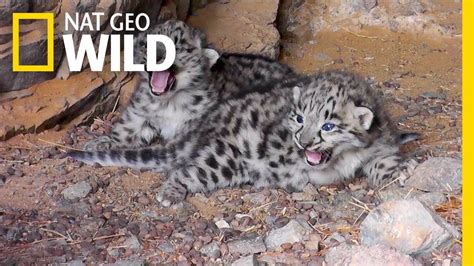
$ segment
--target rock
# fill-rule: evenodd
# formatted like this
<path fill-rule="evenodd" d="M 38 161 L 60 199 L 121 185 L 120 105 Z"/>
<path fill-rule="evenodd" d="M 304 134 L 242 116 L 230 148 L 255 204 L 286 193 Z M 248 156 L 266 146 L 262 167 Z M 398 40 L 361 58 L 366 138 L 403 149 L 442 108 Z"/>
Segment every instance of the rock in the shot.
<path fill-rule="evenodd" d="M 433 191 L 444 192 L 454 190 L 458 190 L 462 188 L 462 164 L 460 159 L 457 159 L 445 157 L 432 157 L 417 166 L 412 175 L 406 182 L 406 186 L 415 188 L 424 191 L 435 192 Z"/>
<path fill-rule="evenodd" d="M 330 246 L 335 241 L 337 243 L 341 243 L 345 241 L 345 239 L 340 233 L 336 232 L 334 232 L 325 239 L 324 239 L 323 243 L 327 246 Z"/>
<path fill-rule="evenodd" d="M 416 199 L 423 203 L 427 206 L 434 206 L 441 203 L 445 202 L 447 199 L 445 195 L 441 192 L 430 192 L 426 193 L 415 189 L 410 189 L 406 187 L 393 186 L 389 186 L 389 187 L 383 190 L 378 192 L 378 195 L 382 202 L 394 200 L 412 199 Z"/>
<path fill-rule="evenodd" d="M 316 251 L 316 252 L 319 251 L 319 244 L 321 240 L 321 236 L 318 234 L 314 233 L 309 236 L 309 240 L 304 243 L 305 246 L 307 250 Z"/>
<path fill-rule="evenodd" d="M 74 261 L 70 261 L 66 263 L 66 266 L 85 266 L 86 264 L 81 260 L 72 260 Z"/>
<path fill-rule="evenodd" d="M 133 235 L 124 241 L 123 246 L 129 248 L 135 252 L 136 252 L 142 249 L 140 248 L 142 247 L 138 239 L 135 235 Z"/>
<path fill-rule="evenodd" d="M 225 220 L 222 219 L 217 221 L 216 220 L 215 225 L 220 229 L 227 229 L 231 228 L 230 226 Z"/>
<path fill-rule="evenodd" d="M 427 99 L 435 99 L 446 100 L 447 98 L 446 94 L 441 93 L 437 92 L 424 92 L 420 94 L 421 97 Z"/>
<path fill-rule="evenodd" d="M 361 244 L 368 246 L 379 244 L 383 244 L 397 249 L 406 254 L 419 254 L 431 251 L 447 241 L 457 234 L 453 229 L 440 218 L 422 205 L 418 200 L 400 200 L 388 201 L 380 205 L 375 209 L 371 211 L 361 224 L 360 229 Z"/>
<path fill-rule="evenodd" d="M 86 181 L 82 181 L 70 186 L 62 191 L 61 193 L 64 197 L 64 198 L 68 200 L 72 200 L 86 197 L 91 191 L 92 189 L 91 185 L 87 182 Z"/>
<path fill-rule="evenodd" d="M 303 192 L 296 192 L 291 194 L 291 198 L 296 201 L 312 201 L 318 194 L 317 190 L 316 189 L 312 184 L 309 184 L 304 187 Z"/>
<path fill-rule="evenodd" d="M 358 11 L 362 11 L 366 13 L 367 13 L 377 5 L 377 0 L 342 0 L 340 4 L 340 9 L 342 12 L 349 13 L 349 14 Z"/>
<path fill-rule="evenodd" d="M 421 3 L 417 0 L 391 0 L 389 4 L 389 7 L 395 15 L 406 16 L 410 16 L 425 12 L 425 9 Z"/>
<path fill-rule="evenodd" d="M 200 251 L 202 254 L 212 258 L 217 258 L 221 256 L 220 248 L 218 244 L 215 242 L 211 242 L 211 243 L 202 247 Z"/>
<path fill-rule="evenodd" d="M 255 254 L 252 254 L 238 259 L 231 264 L 233 266 L 255 266 L 259 265 L 257 258 Z"/>
<path fill-rule="evenodd" d="M 109 264 L 105 264 L 103 265 L 112 266 L 144 266 L 145 264 L 145 260 L 140 258 L 131 258 L 127 260 L 121 260 L 117 261 L 114 263 Z"/>
<path fill-rule="evenodd" d="M 175 248 L 174 247 L 170 242 L 167 241 L 158 245 L 158 249 L 163 252 L 171 254 L 175 252 Z"/>
<path fill-rule="evenodd" d="M 210 3 L 205 7 L 196 11 L 187 21 L 189 24 L 202 30 L 206 33 L 208 41 L 217 48 L 227 52 L 232 52 L 249 53 L 265 55 L 274 59 L 278 58 L 280 37 L 278 30 L 274 26 L 278 10 L 279 0 L 231 0 L 225 3 L 215 1 Z"/>
<path fill-rule="evenodd" d="M 314 58 L 318 61 L 323 62 L 332 60 L 331 59 L 331 57 L 325 53 L 319 52 L 314 55 Z"/>
<path fill-rule="evenodd" d="M 280 245 L 287 243 L 292 243 L 301 242 L 306 234 L 312 231 L 310 227 L 305 224 L 303 225 L 296 220 L 290 220 L 288 224 L 281 228 L 272 230 L 268 235 L 265 240 L 265 245 L 269 250 L 274 249 L 280 248 Z"/>
<path fill-rule="evenodd" d="M 329 265 L 349 265 L 353 266 L 374 265 L 401 265 L 410 266 L 421 265 L 421 264 L 409 256 L 401 253 L 393 249 L 379 244 L 369 247 L 349 245 L 344 243 L 329 250 L 325 257 L 325 262 Z"/>
<path fill-rule="evenodd" d="M 423 193 L 419 195 L 416 197 L 419 201 L 423 203 L 427 206 L 433 206 L 446 202 L 447 198 L 446 197 L 443 193 L 439 192 L 430 192 L 428 193 Z"/>
<path fill-rule="evenodd" d="M 124 73 L 115 74 L 106 69 L 100 72 L 93 72 L 86 70 L 72 76 L 67 80 L 52 79 L 35 85 L 20 92 L 10 92 L 11 96 L 5 94 L 5 98 L 11 98 L 8 102 L 4 104 L 4 108 L 0 108 L 0 116 L 3 117 L 0 123 L 0 139 L 5 140 L 21 133 L 38 133 L 50 128 L 53 128 L 60 123 L 78 118 L 73 122 L 79 124 L 95 117 L 99 114 L 113 109 L 118 94 L 125 93 L 124 85 L 130 83 L 131 74 Z"/>
<path fill-rule="evenodd" d="M 401 187 L 397 186 L 389 186 L 385 189 L 381 190 L 377 192 L 378 196 L 382 202 L 405 199 L 405 198 L 409 193 L 410 191 L 411 190 L 405 187 Z M 417 192 L 413 190 L 410 194 L 414 192 Z"/>
<path fill-rule="evenodd" d="M 264 204 L 267 198 L 267 196 L 262 193 L 250 193 L 245 195 L 241 198 L 245 201 L 247 201 L 252 203 L 256 205 L 260 205 Z"/>
<path fill-rule="evenodd" d="M 142 197 L 139 197 L 137 201 L 139 201 L 137 202 L 143 205 L 148 205 L 150 202 L 149 198 L 145 196 L 140 196 Z"/>
<path fill-rule="evenodd" d="M 229 252 L 232 254 L 240 254 L 244 255 L 264 252 L 266 251 L 266 247 L 264 242 L 261 237 L 251 237 L 251 238 L 236 240 L 228 243 Z"/>
<path fill-rule="evenodd" d="M 277 253 L 274 252 L 270 253 L 265 253 L 259 256 L 258 261 L 261 262 L 265 262 L 263 263 L 259 263 L 259 265 L 302 265 L 302 263 L 294 254 L 288 253 Z"/>

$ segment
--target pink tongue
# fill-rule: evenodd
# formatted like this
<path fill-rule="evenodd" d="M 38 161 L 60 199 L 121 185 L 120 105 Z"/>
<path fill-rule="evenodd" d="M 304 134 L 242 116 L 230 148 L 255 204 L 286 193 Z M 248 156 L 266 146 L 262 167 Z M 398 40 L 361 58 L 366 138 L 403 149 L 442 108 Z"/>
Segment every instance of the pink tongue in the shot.
<path fill-rule="evenodd" d="M 168 71 L 160 71 L 158 72 L 152 72 L 150 83 L 152 87 L 152 91 L 156 93 L 161 93 L 165 92 L 168 83 L 168 79 L 170 75 L 170 72 Z"/>
<path fill-rule="evenodd" d="M 313 164 L 319 164 L 321 160 L 321 153 L 318 152 L 305 150 L 305 155 L 308 161 Z"/>

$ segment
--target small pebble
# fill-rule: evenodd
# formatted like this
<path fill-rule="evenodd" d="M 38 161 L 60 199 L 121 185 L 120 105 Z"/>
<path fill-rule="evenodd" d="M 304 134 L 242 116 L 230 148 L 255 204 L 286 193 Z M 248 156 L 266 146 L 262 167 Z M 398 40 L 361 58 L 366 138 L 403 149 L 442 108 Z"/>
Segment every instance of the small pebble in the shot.
<path fill-rule="evenodd" d="M 141 205 L 146 205 L 150 204 L 150 199 L 149 201 L 148 197 L 144 196 L 142 196 L 138 198 L 138 203 L 143 204 Z"/>
<path fill-rule="evenodd" d="M 290 243 L 285 243 L 281 245 L 281 248 L 285 251 L 289 250 L 291 249 L 293 245 Z"/>

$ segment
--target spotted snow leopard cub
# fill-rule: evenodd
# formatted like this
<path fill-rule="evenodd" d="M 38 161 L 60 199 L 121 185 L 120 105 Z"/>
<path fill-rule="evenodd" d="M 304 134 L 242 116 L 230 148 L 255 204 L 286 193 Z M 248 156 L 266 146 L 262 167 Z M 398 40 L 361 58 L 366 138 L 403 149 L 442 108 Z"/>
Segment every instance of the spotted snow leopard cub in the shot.
<path fill-rule="evenodd" d="M 279 89 L 250 93 L 216 106 L 199 121 L 195 121 L 187 133 L 164 145 L 133 150 L 116 150 L 93 152 L 71 151 L 70 156 L 84 162 L 133 167 L 147 167 L 163 173 L 166 179 L 156 198 L 165 206 L 181 201 L 189 193 L 208 191 L 219 188 L 250 183 L 257 187 L 280 187 L 289 190 L 300 190 L 309 182 L 316 185 L 327 184 L 354 177 L 358 170 L 362 170 L 374 185 L 399 175 L 403 169 L 402 158 L 398 148 L 403 141 L 382 107 L 379 97 L 367 82 L 351 74 L 331 71 L 283 82 Z"/>
<path fill-rule="evenodd" d="M 147 146 L 159 139 L 168 140 L 184 130 L 189 122 L 200 117 L 214 104 L 223 99 L 257 89 L 287 77 L 295 76 L 294 72 L 287 66 L 261 56 L 240 54 L 223 54 L 219 57 L 215 50 L 206 48 L 205 35 L 200 31 L 187 25 L 180 21 L 170 20 L 138 35 L 135 39 L 135 63 L 146 63 L 146 34 L 163 34 L 170 37 L 174 41 L 176 48 L 176 59 L 173 65 L 169 70 L 156 72 L 139 72 L 141 80 L 140 84 L 133 94 L 130 102 L 118 122 L 114 124 L 113 129 L 110 136 L 102 136 L 85 144 L 85 150 L 103 150 L 115 148 L 130 148 Z M 164 47 L 158 46 L 157 57 L 164 57 Z"/>

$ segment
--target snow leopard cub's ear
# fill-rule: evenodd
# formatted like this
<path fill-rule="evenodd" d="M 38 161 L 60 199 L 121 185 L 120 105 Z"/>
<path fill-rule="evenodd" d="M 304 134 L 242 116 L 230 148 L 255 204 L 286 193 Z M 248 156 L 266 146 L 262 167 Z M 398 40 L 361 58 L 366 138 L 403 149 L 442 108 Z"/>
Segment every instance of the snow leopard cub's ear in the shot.
<path fill-rule="evenodd" d="M 294 86 L 292 90 L 293 98 L 295 104 L 298 103 L 299 100 L 301 95 L 301 87 L 297 85 L 298 86 Z"/>
<path fill-rule="evenodd" d="M 372 110 L 366 107 L 355 107 L 354 112 L 354 116 L 359 120 L 361 125 L 365 130 L 369 130 L 372 124 L 374 117 Z"/>
<path fill-rule="evenodd" d="M 209 48 L 204 48 L 204 55 L 208 58 L 209 62 L 209 67 L 211 67 L 216 63 L 220 56 L 218 52 L 216 50 Z"/>

